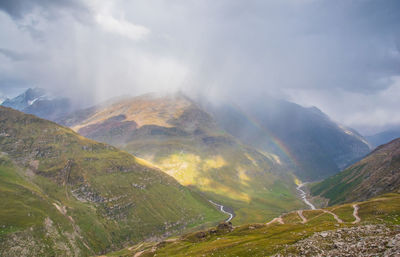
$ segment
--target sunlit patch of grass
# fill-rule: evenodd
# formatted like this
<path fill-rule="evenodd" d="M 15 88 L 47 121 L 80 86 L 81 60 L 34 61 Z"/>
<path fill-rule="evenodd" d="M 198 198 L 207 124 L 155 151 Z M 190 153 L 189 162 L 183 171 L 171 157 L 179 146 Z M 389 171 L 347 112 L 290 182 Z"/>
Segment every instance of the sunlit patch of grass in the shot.
<path fill-rule="evenodd" d="M 201 162 L 201 157 L 193 154 L 174 154 L 166 158 L 161 161 L 159 165 L 166 173 L 172 176 L 176 179 L 183 185 L 187 186 L 188 185 L 192 185 L 195 183 L 196 179 L 199 175 L 199 165 Z"/>
<path fill-rule="evenodd" d="M 250 183 L 251 179 L 246 173 L 246 170 L 244 168 L 240 167 L 238 167 L 238 176 L 241 184 L 246 185 L 244 186 L 249 186 L 249 181 Z"/>
<path fill-rule="evenodd" d="M 165 152 L 163 146 L 159 147 L 160 153 L 152 158 L 151 162 L 168 174 L 174 177 L 177 181 L 183 185 L 190 186 L 199 192 L 204 193 L 206 197 L 224 205 L 233 208 L 236 215 L 233 222 L 236 224 L 242 224 L 248 222 L 261 222 L 268 218 L 273 217 L 283 212 L 301 208 L 304 204 L 297 198 L 292 176 L 283 179 L 268 170 L 269 167 L 265 159 L 262 155 L 255 155 L 248 152 L 242 152 L 236 148 L 225 148 L 218 151 L 225 154 L 216 154 L 204 152 L 197 152 L 192 149 L 173 151 L 174 147 L 181 148 L 180 144 L 176 143 L 176 145 L 168 145 L 168 152 Z"/>
<path fill-rule="evenodd" d="M 208 170 L 213 169 L 217 169 L 222 168 L 222 167 L 227 165 L 227 163 L 221 155 L 216 155 L 218 156 L 213 156 L 212 158 L 208 158 L 203 161 L 202 164 L 202 169 L 207 171 Z"/>

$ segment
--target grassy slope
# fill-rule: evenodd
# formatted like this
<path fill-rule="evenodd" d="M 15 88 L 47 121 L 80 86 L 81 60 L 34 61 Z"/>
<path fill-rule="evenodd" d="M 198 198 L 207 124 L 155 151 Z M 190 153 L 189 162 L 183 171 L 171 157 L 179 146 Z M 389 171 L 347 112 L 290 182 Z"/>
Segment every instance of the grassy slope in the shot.
<path fill-rule="evenodd" d="M 71 130 L 47 121 L 0 106 L 0 193 L 2 201 L 0 203 L 0 256 L 68 255 L 83 256 L 121 247 L 124 243 L 135 242 L 151 236 L 159 236 L 165 233 L 169 234 L 201 225 L 212 224 L 224 218 L 207 200 L 190 190 L 178 184 L 173 178 L 154 168 L 145 165 L 129 154 L 107 145 L 83 138 Z"/>
<path fill-rule="evenodd" d="M 339 224 L 333 219 L 332 215 L 323 212 L 319 210 L 307 211 L 304 215 L 309 219 L 307 223 L 301 224 L 299 218 L 296 218 L 294 213 L 290 213 L 282 217 L 285 224 L 281 224 L 275 223 L 270 225 L 262 224 L 253 224 L 240 226 L 229 232 L 222 229 L 217 229 L 213 232 L 209 231 L 193 233 L 183 236 L 176 241 L 171 240 L 162 242 L 157 245 L 157 250 L 153 253 L 150 248 L 155 245 L 144 244 L 131 248 L 131 250 L 126 249 L 117 253 L 110 253 L 109 256 L 132 256 L 139 251 L 145 251 L 139 256 L 143 257 L 156 256 L 263 256 L 267 256 L 278 253 L 286 247 L 312 235 L 316 232 L 331 230 L 345 227 L 358 226 L 350 223 L 355 220 L 352 214 L 353 207 L 349 204 L 327 208 L 338 215 L 345 223 Z M 388 194 L 365 202 L 358 203 L 359 207 L 359 215 L 362 220 L 360 225 L 369 224 L 375 224 L 400 225 L 400 194 Z"/>
<path fill-rule="evenodd" d="M 297 198 L 293 177 L 278 164 L 272 155 L 264 155 L 252 148 L 246 147 L 218 127 L 212 117 L 186 98 L 180 95 L 172 97 L 156 97 L 144 96 L 122 101 L 112 105 L 97 109 L 92 109 L 91 113 L 83 115 L 78 114 L 68 118 L 64 122 L 86 136 L 115 145 L 135 155 L 150 161 L 184 185 L 204 194 L 208 198 L 232 208 L 237 216 L 233 219 L 235 224 L 242 224 L 252 222 L 259 222 L 278 215 L 283 212 L 303 207 L 303 203 Z M 117 123 L 122 114 L 125 118 Z M 140 124 L 137 128 L 133 129 L 134 124 Z M 81 115 L 83 119 L 77 120 Z"/>
<path fill-rule="evenodd" d="M 296 196 L 295 187 L 292 176 L 286 175 L 280 167 L 274 165 L 271 160 L 256 151 L 246 148 L 232 141 L 227 145 L 221 143 L 210 145 L 203 144 L 200 138 L 194 137 L 190 139 L 183 138 L 161 142 L 142 140 L 133 142 L 124 149 L 150 160 L 168 174 L 172 176 L 182 184 L 202 193 L 208 198 L 233 208 L 236 216 L 233 221 L 236 225 L 252 222 L 259 222 L 278 215 L 283 212 L 304 207 Z M 141 148 L 139 144 L 146 148 Z"/>
<path fill-rule="evenodd" d="M 362 160 L 341 172 L 320 182 L 311 185 L 310 190 L 312 195 L 329 199 L 329 205 L 347 202 L 365 200 L 380 194 L 399 190 L 400 186 L 400 139 L 391 142 L 378 148 L 373 152 Z"/>

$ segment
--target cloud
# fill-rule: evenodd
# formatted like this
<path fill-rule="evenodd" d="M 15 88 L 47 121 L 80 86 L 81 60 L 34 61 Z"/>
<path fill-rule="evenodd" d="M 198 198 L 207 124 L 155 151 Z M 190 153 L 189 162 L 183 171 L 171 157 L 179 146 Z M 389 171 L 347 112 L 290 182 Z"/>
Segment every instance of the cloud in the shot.
<path fill-rule="evenodd" d="M 400 125 L 400 117 L 399 113 L 400 107 L 400 76 L 390 77 L 389 87 L 376 93 L 366 94 L 359 92 L 347 92 L 341 89 L 331 90 L 292 90 L 287 91 L 289 98 L 297 102 L 306 106 L 318 106 L 328 113 L 333 119 L 341 122 L 349 126 L 356 128 L 361 132 L 365 134 L 373 134 L 377 131 L 383 130 Z"/>
<path fill-rule="evenodd" d="M 19 61 L 26 60 L 29 56 L 25 54 L 24 54 L 9 50 L 9 49 L 0 48 L 0 53 L 11 60 L 15 61 Z"/>
<path fill-rule="evenodd" d="M 28 14 L 35 9 L 38 8 L 44 11 L 49 11 L 45 14 L 48 15 L 52 12 L 56 12 L 61 9 L 68 9 L 72 11 L 82 11 L 86 9 L 86 8 L 82 1 L 76 0 L 55 0 L 57 1 L 51 0 L 2 0 L 0 3 L 0 9 L 7 13 L 12 17 L 16 19 L 21 19 L 27 14 Z"/>
<path fill-rule="evenodd" d="M 96 21 L 107 31 L 121 35 L 129 38 L 133 40 L 139 40 L 144 38 L 150 33 L 149 29 L 143 26 L 137 25 L 136 25 L 125 20 L 121 19 L 120 20 L 116 19 L 110 15 L 104 14 L 100 14 L 96 15 Z"/>
<path fill-rule="evenodd" d="M 378 1 L 346 1 L 312 0 L 296 1 L 269 0 L 233 1 L 229 0 L 211 1 L 150 0 L 146 1 L 67 0 L 15 0 L 0 2 L 0 33 L 8 36 L 1 39 L 0 70 L 0 87 L 16 85 L 20 87 L 39 86 L 68 95 L 88 104 L 123 94 L 133 95 L 153 91 L 183 90 L 192 93 L 199 92 L 218 100 L 222 99 L 241 100 L 267 94 L 282 96 L 307 105 L 316 105 L 340 122 L 353 125 L 360 129 L 373 125 L 374 120 L 367 117 L 374 107 L 387 114 L 380 116 L 379 124 L 389 124 L 399 116 L 393 110 L 400 107 L 393 103 L 382 108 L 378 106 L 392 101 L 392 95 L 396 93 L 393 79 L 400 75 L 400 33 L 398 29 L 400 22 L 400 2 L 396 0 Z M 366 108 L 361 101 L 370 101 L 372 108 Z M 28 54 L 30 58 L 22 60 L 18 53 Z"/>

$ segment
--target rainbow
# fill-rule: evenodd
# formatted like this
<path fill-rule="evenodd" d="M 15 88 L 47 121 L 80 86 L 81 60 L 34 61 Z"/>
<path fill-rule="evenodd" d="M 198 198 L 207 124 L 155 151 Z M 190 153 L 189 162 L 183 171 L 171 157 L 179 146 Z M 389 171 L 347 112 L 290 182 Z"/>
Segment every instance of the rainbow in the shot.
<path fill-rule="evenodd" d="M 239 107 L 233 104 L 229 104 L 230 108 L 231 107 L 244 116 L 247 120 L 251 122 L 252 125 L 256 127 L 265 134 L 266 137 L 268 137 L 269 141 L 273 143 L 279 150 L 286 157 L 297 166 L 299 166 L 299 163 L 295 157 L 290 151 L 288 147 L 270 131 L 265 127 L 261 125 L 259 121 L 251 116 L 245 112 Z"/>

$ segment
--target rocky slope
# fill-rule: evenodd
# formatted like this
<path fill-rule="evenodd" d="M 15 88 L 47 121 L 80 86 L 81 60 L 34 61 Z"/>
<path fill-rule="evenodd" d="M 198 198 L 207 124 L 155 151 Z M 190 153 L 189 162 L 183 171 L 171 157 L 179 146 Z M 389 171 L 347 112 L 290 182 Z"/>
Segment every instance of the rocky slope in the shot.
<path fill-rule="evenodd" d="M 299 256 L 325 256 L 329 257 L 340 256 L 393 256 L 400 254 L 400 226 L 390 227 L 383 225 L 365 225 L 356 227 L 344 228 L 323 232 L 317 233 L 286 248 L 280 253 L 274 256 L 279 257 L 288 256 L 292 257 Z"/>
<path fill-rule="evenodd" d="M 51 122 L 4 107 L 0 107 L 0 198 L 0 256 L 85 256 L 103 253 L 107 250 L 120 248 L 124 243 L 135 242 L 151 237 L 158 237 L 200 225 L 211 224 L 226 217 L 204 198 L 177 183 L 174 179 L 143 161 L 113 147 L 87 139 L 66 128 Z"/>
<path fill-rule="evenodd" d="M 263 151 L 276 153 L 286 162 L 291 164 L 291 168 L 295 170 L 297 176 L 306 181 L 313 181 L 327 177 L 336 173 L 356 160 L 358 160 L 370 152 L 370 148 L 366 140 L 354 130 L 343 126 L 333 121 L 316 107 L 307 108 L 287 101 L 266 97 L 259 99 L 252 99 L 251 103 L 242 103 L 237 105 L 223 104 L 215 105 L 208 103 L 204 104 L 208 111 L 213 115 L 220 126 L 231 134 L 245 143 Z"/>
<path fill-rule="evenodd" d="M 232 208 L 236 215 L 232 222 L 236 223 L 257 222 L 289 210 L 302 207 L 303 203 L 297 198 L 292 174 L 283 168 L 276 154 L 261 152 L 244 145 L 219 127 L 213 117 L 206 112 L 190 99 L 181 94 L 163 95 L 150 94 L 142 96 L 131 98 L 73 113 L 59 122 L 72 128 L 79 133 L 90 138 L 114 145 L 155 164 L 182 184 L 193 188 L 202 193 L 215 202 Z"/>
<path fill-rule="evenodd" d="M 327 198 L 330 205 L 344 202 L 361 201 L 384 193 L 400 191 L 400 137 L 387 144 L 380 146 L 365 158 L 339 173 L 318 183 L 313 184 L 310 189 L 312 195 Z"/>

